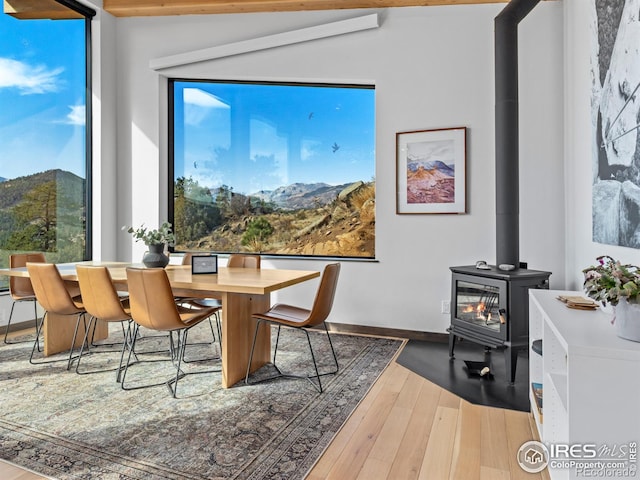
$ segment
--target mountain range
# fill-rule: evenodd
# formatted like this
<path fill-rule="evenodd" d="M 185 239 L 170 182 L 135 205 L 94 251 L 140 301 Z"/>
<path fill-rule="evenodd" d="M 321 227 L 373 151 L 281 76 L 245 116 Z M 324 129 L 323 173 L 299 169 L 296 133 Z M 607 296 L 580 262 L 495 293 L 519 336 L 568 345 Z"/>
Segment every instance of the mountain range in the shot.
<path fill-rule="evenodd" d="M 424 161 L 415 160 L 407 162 L 407 169 L 412 172 L 416 172 L 421 168 L 428 171 L 436 170 L 450 177 L 455 177 L 455 171 L 454 166 L 448 165 L 443 162 L 438 160 L 434 161 Z"/>
<path fill-rule="evenodd" d="M 310 184 L 300 183 L 294 183 L 287 186 L 278 187 L 277 189 L 268 191 L 264 190 L 252 194 L 249 196 L 274 204 L 278 207 L 285 210 L 307 209 L 325 205 L 335 200 L 340 192 L 352 183 L 343 184 L 335 186 L 324 183 L 314 183 Z"/>
<path fill-rule="evenodd" d="M 82 198 L 82 193 L 84 189 L 84 180 L 73 173 L 59 169 L 56 169 L 25 176 L 11 179 L 3 179 L 0 183 L 0 210 L 11 208 L 23 199 L 24 195 L 38 186 L 51 181 L 55 181 L 58 187 L 58 191 L 71 193 Z"/>

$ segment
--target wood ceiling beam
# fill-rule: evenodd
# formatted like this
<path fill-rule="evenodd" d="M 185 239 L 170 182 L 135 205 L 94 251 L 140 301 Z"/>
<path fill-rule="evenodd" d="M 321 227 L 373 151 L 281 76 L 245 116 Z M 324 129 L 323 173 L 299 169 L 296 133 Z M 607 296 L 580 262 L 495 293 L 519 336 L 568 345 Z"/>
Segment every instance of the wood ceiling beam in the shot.
<path fill-rule="evenodd" d="M 415 6 L 458 5 L 497 3 L 505 3 L 509 0 L 103 0 L 103 9 L 117 17 L 177 15 L 194 14 L 216 14 L 316 10 L 354 9 L 363 8 L 381 8 Z"/>
<path fill-rule="evenodd" d="M 58 3 L 54 0 L 3 0 L 4 13 L 19 19 L 73 19 L 84 18 L 82 15 Z"/>

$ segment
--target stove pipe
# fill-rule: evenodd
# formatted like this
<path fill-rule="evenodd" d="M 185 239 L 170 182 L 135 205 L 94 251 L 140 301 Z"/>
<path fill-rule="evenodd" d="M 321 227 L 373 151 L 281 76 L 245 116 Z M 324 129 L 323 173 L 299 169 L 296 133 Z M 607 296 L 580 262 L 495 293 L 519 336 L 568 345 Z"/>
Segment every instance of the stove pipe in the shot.
<path fill-rule="evenodd" d="M 509 264 L 518 268 L 519 264 L 519 138 L 518 115 L 518 24 L 541 0 L 512 0 L 494 20 L 495 34 L 495 139 L 496 157 L 495 161 L 496 183 L 496 265 Z"/>

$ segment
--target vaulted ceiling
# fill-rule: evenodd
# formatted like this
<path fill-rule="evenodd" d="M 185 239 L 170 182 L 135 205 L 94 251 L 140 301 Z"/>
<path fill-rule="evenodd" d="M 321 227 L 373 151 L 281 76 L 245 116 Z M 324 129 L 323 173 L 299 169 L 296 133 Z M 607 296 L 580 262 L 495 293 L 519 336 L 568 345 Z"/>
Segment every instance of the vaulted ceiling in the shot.
<path fill-rule="evenodd" d="M 103 0 L 103 9 L 117 17 L 204 14 L 264 12 L 369 8 L 379 8 L 413 6 L 456 5 L 495 3 L 504 3 L 508 0 Z M 53 0 L 3 0 L 5 13 L 21 19 L 48 18 L 52 19 L 75 18 L 80 16 Z"/>

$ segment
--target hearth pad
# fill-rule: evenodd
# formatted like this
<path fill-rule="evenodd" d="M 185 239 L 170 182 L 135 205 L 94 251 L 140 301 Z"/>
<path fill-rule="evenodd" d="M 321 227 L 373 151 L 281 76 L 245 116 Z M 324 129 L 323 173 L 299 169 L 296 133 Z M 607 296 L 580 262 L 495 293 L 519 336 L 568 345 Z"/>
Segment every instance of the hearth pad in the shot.
<path fill-rule="evenodd" d="M 518 365 L 514 385 L 509 385 L 506 379 L 504 356 L 502 352 L 496 350 L 486 353 L 484 347 L 471 342 L 461 341 L 456 344 L 456 355 L 454 359 L 449 358 L 447 342 L 409 340 L 397 359 L 398 363 L 445 389 L 470 402 L 476 404 L 522 411 L 529 411 L 529 398 L 528 355 L 524 350 L 518 353 Z M 485 378 L 468 373 L 465 361 L 489 363 L 492 378 Z"/>

